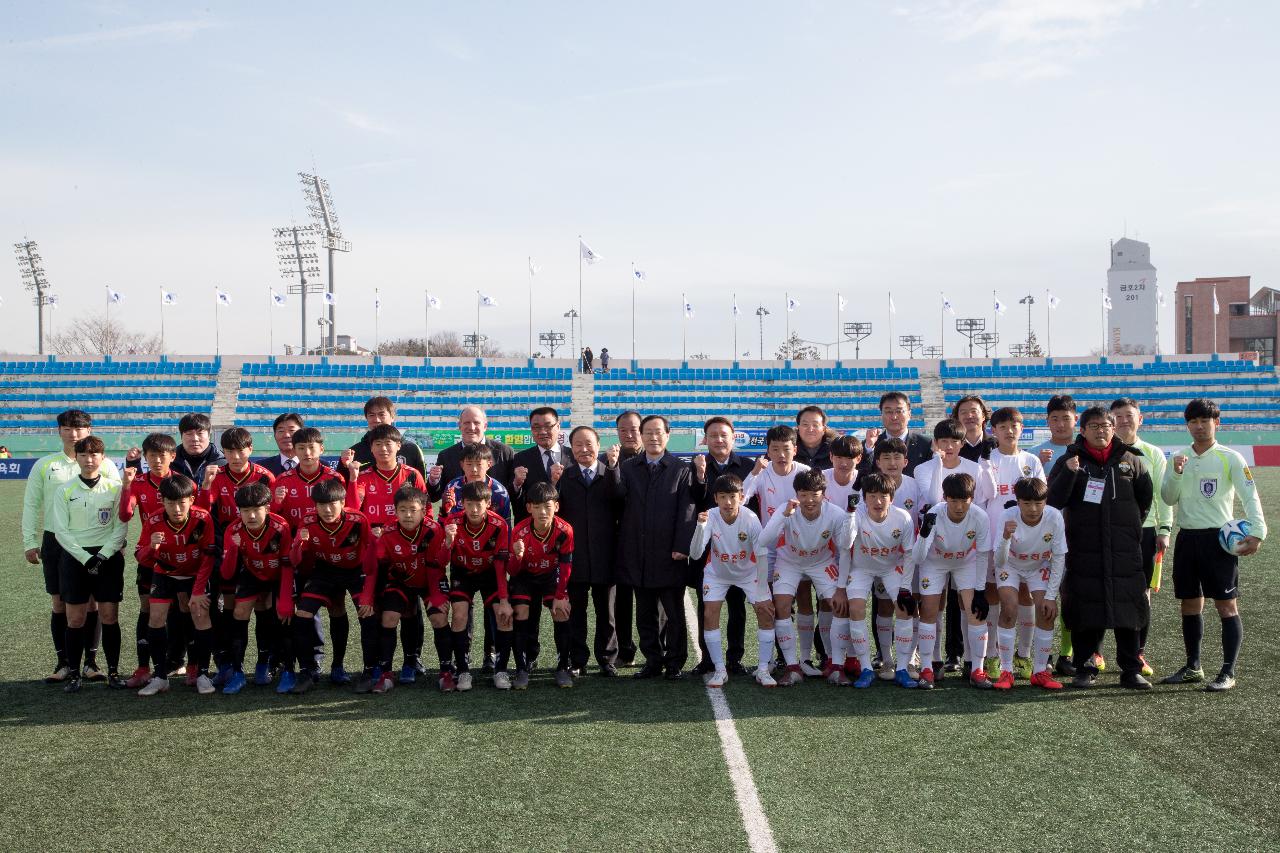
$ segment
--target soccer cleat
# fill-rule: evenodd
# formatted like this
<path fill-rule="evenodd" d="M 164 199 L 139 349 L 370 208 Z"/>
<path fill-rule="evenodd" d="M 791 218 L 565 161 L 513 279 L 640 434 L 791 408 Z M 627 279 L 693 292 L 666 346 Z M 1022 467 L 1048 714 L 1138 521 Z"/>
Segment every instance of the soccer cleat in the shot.
<path fill-rule="evenodd" d="M 128 686 L 125 680 L 117 673 L 109 673 L 107 679 L 107 688 L 115 690 L 126 689 Z"/>
<path fill-rule="evenodd" d="M 857 677 L 861 671 L 861 667 L 860 660 L 856 657 L 850 657 L 846 659 L 844 666 L 844 673 L 852 679 Z"/>
<path fill-rule="evenodd" d="M 1205 677 L 1203 669 L 1196 667 L 1184 666 L 1165 678 L 1161 679 L 1161 684 L 1169 684 L 1196 683 L 1203 682 Z"/>
<path fill-rule="evenodd" d="M 374 669 L 364 669 L 355 684 L 354 692 L 358 694 L 366 694 L 372 692 L 376 683 L 381 678 L 381 670 L 376 668 Z"/>
<path fill-rule="evenodd" d="M 555 674 L 555 683 L 558 688 L 573 688 L 573 679 L 572 675 L 568 669 L 558 669 Z"/>
<path fill-rule="evenodd" d="M 872 660 L 872 668 L 878 672 L 884 665 L 884 660 L 880 653 L 877 653 Z"/>
<path fill-rule="evenodd" d="M 912 678 L 907 669 L 897 669 L 894 674 L 894 681 L 900 687 L 910 689 L 918 687 L 918 681 Z"/>
<path fill-rule="evenodd" d="M 1029 680 L 1032 674 L 1032 660 L 1027 657 L 1015 656 L 1013 660 L 1013 672 L 1016 678 L 1020 680 Z"/>
<path fill-rule="evenodd" d="M 372 692 L 376 694 L 384 694 L 391 691 L 394 687 L 396 683 L 396 679 L 392 675 L 390 670 L 381 674 L 372 688 Z"/>
<path fill-rule="evenodd" d="M 229 680 L 234 670 L 232 666 L 228 664 L 223 664 L 218 666 L 217 671 L 212 680 L 214 687 L 223 687 Z"/>
<path fill-rule="evenodd" d="M 831 670 L 827 677 L 828 683 L 837 686 L 848 686 L 852 683 L 841 667 Z"/>
<path fill-rule="evenodd" d="M 779 683 L 783 686 L 793 686 L 801 684 L 804 680 L 804 676 L 798 665 L 793 666 L 789 665 L 782 673 L 782 677 Z"/>
<path fill-rule="evenodd" d="M 54 673 L 44 679 L 46 684 L 51 684 L 60 683 L 66 680 L 71 674 L 69 666 L 64 663 L 60 663 Z"/>
<path fill-rule="evenodd" d="M 766 667 L 761 667 L 755 670 L 754 676 L 756 683 L 763 687 L 769 688 L 773 688 L 778 686 L 777 682 L 770 673 Z"/>
<path fill-rule="evenodd" d="M 722 688 L 728 679 L 728 673 L 726 669 L 715 669 L 705 683 L 708 688 Z"/>
<path fill-rule="evenodd" d="M 819 668 L 814 666 L 809 660 L 800 661 L 799 668 L 803 675 L 807 677 L 820 677 L 823 675 L 823 671 Z"/>
<path fill-rule="evenodd" d="M 168 678 L 159 676 L 153 676 L 141 689 L 139 689 L 137 695 L 145 697 L 149 697 L 169 690 L 169 682 Z"/>
<path fill-rule="evenodd" d="M 223 694 L 228 695 L 234 695 L 240 693 L 243 689 L 246 683 L 246 677 L 242 671 L 237 670 L 232 672 L 222 690 Z"/>
<path fill-rule="evenodd" d="M 895 673 L 896 671 L 893 667 L 892 662 L 886 658 L 877 672 L 878 678 L 883 681 L 894 681 L 896 677 Z"/>
<path fill-rule="evenodd" d="M 473 679 L 472 675 L 469 671 L 465 671 L 458 674 L 456 681 L 456 689 L 460 692 L 465 692 L 471 690 L 473 685 Z"/>
<path fill-rule="evenodd" d="M 301 695 L 309 692 L 316 682 L 312 673 L 304 670 L 299 672 L 296 680 L 287 692 L 293 695 Z"/>
<path fill-rule="evenodd" d="M 528 672 L 523 670 L 517 670 L 512 683 L 512 688 L 516 690 L 525 690 L 529 687 L 530 676 Z"/>
<path fill-rule="evenodd" d="M 107 677 L 98 667 L 95 663 L 87 663 L 83 666 L 81 674 L 84 681 L 93 682 L 105 681 Z"/>
<path fill-rule="evenodd" d="M 926 668 L 921 671 L 920 677 L 917 681 L 916 688 L 923 689 L 929 690 L 935 687 L 936 674 L 934 669 L 930 668 Z"/>
<path fill-rule="evenodd" d="M 1095 687 L 1097 683 L 1097 675 L 1084 669 L 1080 669 L 1071 682 L 1071 687 L 1078 689 L 1090 689 Z"/>
<path fill-rule="evenodd" d="M 1140 673 L 1145 677 L 1149 678 L 1154 676 L 1154 670 L 1143 654 L 1139 654 L 1139 659 L 1141 666 Z"/>
<path fill-rule="evenodd" d="M 504 670 L 499 670 L 494 673 L 493 680 L 493 685 L 496 689 L 503 690 L 507 690 L 511 689 L 511 679 L 509 673 Z"/>
<path fill-rule="evenodd" d="M 454 692 L 456 689 L 456 682 L 454 675 L 451 671 L 441 671 L 438 681 L 438 687 L 442 693 Z"/>
<path fill-rule="evenodd" d="M 1014 672 L 1006 670 L 1001 672 L 999 676 L 992 684 L 993 689 L 1006 690 L 1011 690 L 1014 685 Z"/>
<path fill-rule="evenodd" d="M 715 671 L 715 667 L 709 658 L 704 658 L 696 665 L 692 668 L 691 673 L 696 675 L 700 675 L 704 676 L 704 682 L 706 676 L 710 676 Z"/>
<path fill-rule="evenodd" d="M 417 682 L 417 668 L 414 664 L 408 663 L 403 665 L 400 671 L 398 680 L 401 685 L 411 685 Z"/>
<path fill-rule="evenodd" d="M 138 689 L 146 685 L 151 680 L 151 671 L 149 667 L 139 666 L 131 675 L 126 682 L 126 686 L 131 689 Z"/>
<path fill-rule="evenodd" d="M 978 689 L 988 690 L 993 688 L 993 684 L 984 668 L 979 667 L 973 670 L 969 677 L 970 685 Z"/>
<path fill-rule="evenodd" d="M 351 683 L 352 679 L 350 675 L 345 670 L 341 665 L 336 665 L 331 668 L 329 679 L 330 683 L 337 685 L 345 685 Z"/>
<path fill-rule="evenodd" d="M 1139 673 L 1122 673 L 1119 685 L 1123 688 L 1135 690 L 1152 690 L 1152 683 Z"/>
<path fill-rule="evenodd" d="M 1106 662 L 1103 656 L 1098 653 L 1094 653 L 1088 662 L 1100 673 L 1106 671 Z"/>
<path fill-rule="evenodd" d="M 1055 674 L 1063 677 L 1070 678 L 1076 676 L 1076 669 L 1070 658 L 1066 655 L 1059 655 L 1056 663 L 1054 669 Z"/>
<path fill-rule="evenodd" d="M 1048 690 L 1061 690 L 1063 686 L 1061 683 L 1053 679 L 1049 669 L 1045 669 L 1032 675 L 1030 679 L 1030 684 Z"/>
<path fill-rule="evenodd" d="M 1001 671 L 1000 661 L 998 657 L 988 657 L 984 659 L 983 667 L 989 679 L 994 679 L 998 677 Z"/>
<path fill-rule="evenodd" d="M 496 669 L 493 656 L 486 656 L 485 660 L 480 671 L 482 676 L 489 676 L 493 674 Z"/>
<path fill-rule="evenodd" d="M 953 673 L 960 672 L 962 668 L 962 661 L 957 657 L 953 656 L 949 656 L 944 665 L 944 671 Z"/>
<path fill-rule="evenodd" d="M 269 685 L 272 680 L 272 675 L 270 667 L 267 663 L 258 663 L 254 670 L 253 683 L 258 686 L 262 686 Z"/>
<path fill-rule="evenodd" d="M 197 677 L 195 687 L 197 693 L 201 695 L 207 695 L 215 693 L 217 689 L 208 675 L 204 673 L 200 673 Z"/>
<path fill-rule="evenodd" d="M 198 679 L 202 674 L 198 671 L 196 667 L 192 665 L 188 665 L 184 671 L 184 682 L 186 686 L 192 687 L 196 686 Z"/>
<path fill-rule="evenodd" d="M 64 693 L 78 693 L 81 689 L 81 678 L 77 676 L 72 676 L 67 681 L 62 688 Z"/>
<path fill-rule="evenodd" d="M 290 693 L 296 682 L 296 675 L 293 670 L 284 670 L 280 675 L 276 690 L 277 694 L 285 694 Z"/>
<path fill-rule="evenodd" d="M 1224 692 L 1233 689 L 1236 684 L 1236 680 L 1231 673 L 1220 672 L 1213 681 L 1206 685 L 1204 689 L 1208 692 Z"/>
<path fill-rule="evenodd" d="M 853 687 L 860 689 L 866 689 L 871 687 L 875 682 L 877 678 L 877 674 L 874 669 L 866 669 L 861 671 L 853 683 Z"/>

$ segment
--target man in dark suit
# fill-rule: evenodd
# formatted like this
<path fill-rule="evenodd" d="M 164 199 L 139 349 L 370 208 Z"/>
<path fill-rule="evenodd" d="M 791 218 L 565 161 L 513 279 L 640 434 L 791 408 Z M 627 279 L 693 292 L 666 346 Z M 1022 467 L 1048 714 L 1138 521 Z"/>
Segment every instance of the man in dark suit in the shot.
<path fill-rule="evenodd" d="M 617 645 L 611 601 L 613 589 L 619 518 L 622 506 L 617 496 L 618 466 L 609 466 L 599 460 L 599 436 L 591 426 L 580 425 L 569 434 L 573 462 L 565 468 L 557 483 L 559 498 L 558 515 L 574 528 L 573 565 L 569 583 L 571 648 L 570 659 L 573 670 L 584 671 L 589 658 L 587 605 L 590 596 L 595 615 L 594 654 L 602 676 L 616 676 Z"/>
<path fill-rule="evenodd" d="M 512 475 L 509 490 L 515 520 L 517 524 L 529 515 L 525 505 L 524 494 L 534 483 L 545 482 L 554 484 L 570 459 L 567 451 L 560 442 L 560 419 L 557 411 L 549 405 L 533 409 L 529 415 L 530 429 L 534 445 L 516 454 L 512 461 Z"/>
<path fill-rule="evenodd" d="M 441 450 L 427 476 L 428 494 L 432 501 L 439 501 L 448 483 L 462 475 L 461 458 L 466 444 L 483 443 L 488 445 L 493 455 L 493 463 L 488 474 L 510 491 L 511 485 L 513 450 L 503 442 L 486 438 L 487 416 L 480 406 L 468 405 L 461 410 L 458 423 L 460 438 L 459 442 Z"/>
<path fill-rule="evenodd" d="M 694 530 L 696 516 L 690 492 L 691 468 L 666 451 L 670 430 L 666 417 L 651 414 L 641 421 L 641 438 L 646 452 L 622 463 L 617 492 L 625 501 L 621 520 L 617 578 L 635 589 L 637 626 L 646 664 L 634 677 L 652 678 L 662 674 L 669 680 L 682 680 L 687 653 L 684 588 L 688 566 L 688 550 Z M 660 623 L 659 607 L 666 615 L 665 625 Z"/>
<path fill-rule="evenodd" d="M 618 649 L 617 665 L 628 667 L 634 664 L 637 650 L 633 628 L 635 594 L 633 588 L 620 581 L 616 581 L 614 591 L 614 616 Z M 619 450 L 617 458 L 620 463 L 643 454 L 640 433 L 641 413 L 627 409 L 616 417 L 615 424 Z M 606 462 L 606 455 L 602 453 L 599 461 Z"/>
<path fill-rule="evenodd" d="M 933 458 L 932 439 L 921 434 L 909 431 L 908 426 L 911 414 L 910 402 L 907 396 L 899 391 L 891 391 L 881 396 L 879 403 L 883 429 L 869 429 L 863 446 L 866 450 L 858 467 L 859 474 L 864 475 L 874 471 L 874 454 L 879 443 L 890 438 L 900 438 L 907 445 L 907 463 L 903 473 L 910 477 L 918 464 Z"/>
<path fill-rule="evenodd" d="M 704 442 L 708 452 L 693 457 L 693 474 L 690 491 L 697 512 L 710 511 L 716 506 L 710 486 L 722 474 L 732 474 L 743 480 L 753 472 L 754 460 L 742 456 L 734 450 L 735 427 L 727 417 L 715 416 L 704 422 Z M 745 595 L 740 588 L 732 585 L 726 595 L 727 621 L 726 638 L 727 642 L 726 667 L 731 674 L 746 674 L 741 662 L 744 654 L 745 616 Z M 700 675 L 714 670 L 703 637 L 703 620 L 702 577 L 706 559 L 701 555 L 691 555 L 688 585 L 694 588 L 697 596 L 698 640 L 702 655 L 702 663 L 693 671 Z"/>
<path fill-rule="evenodd" d="M 297 459 L 293 450 L 292 435 L 305 426 L 304 418 L 294 411 L 276 416 L 272 427 L 274 439 L 279 453 L 257 461 L 276 477 L 297 466 Z"/>

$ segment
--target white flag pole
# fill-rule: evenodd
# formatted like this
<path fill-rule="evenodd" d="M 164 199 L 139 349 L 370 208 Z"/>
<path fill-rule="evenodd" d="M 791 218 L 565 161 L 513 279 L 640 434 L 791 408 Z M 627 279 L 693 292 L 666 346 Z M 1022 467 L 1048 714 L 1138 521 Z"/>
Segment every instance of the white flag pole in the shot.
<path fill-rule="evenodd" d="M 1051 357 L 1051 316 L 1050 299 L 1051 295 L 1050 291 L 1046 288 L 1046 297 L 1045 301 L 1046 307 L 1046 357 Z"/>
<path fill-rule="evenodd" d="M 736 297 L 736 292 L 732 294 L 733 306 L 732 310 L 733 318 L 733 338 L 734 344 L 733 357 L 731 361 L 737 362 L 740 357 L 738 346 L 738 315 Z"/>
<path fill-rule="evenodd" d="M 476 315 L 475 338 L 475 356 L 478 360 L 481 352 L 480 335 L 480 324 L 481 296 L 480 291 L 476 290 Z"/>
<path fill-rule="evenodd" d="M 635 342 L 636 338 L 636 283 L 637 277 L 634 262 L 632 262 L 631 289 L 631 358 L 633 362 L 637 359 Z"/>
<path fill-rule="evenodd" d="M 836 340 L 837 352 L 837 361 L 841 361 L 841 344 L 842 316 L 841 305 L 842 297 L 839 291 L 837 291 L 837 303 L 836 324 L 837 342 Z"/>
<path fill-rule="evenodd" d="M 940 354 L 940 358 L 945 359 L 945 341 L 946 319 L 946 303 L 945 294 L 940 292 L 941 299 L 940 306 L 940 342 L 939 346 Z"/>
<path fill-rule="evenodd" d="M 682 292 L 682 304 L 681 308 L 682 316 L 682 363 L 687 361 L 687 332 L 688 306 L 686 294 Z"/>
<path fill-rule="evenodd" d="M 273 318 L 275 306 L 274 300 L 272 294 L 271 288 L 268 288 L 268 307 L 269 329 L 269 356 L 274 356 L 274 318 Z"/>
<path fill-rule="evenodd" d="M 380 308 L 380 289 L 375 287 L 375 353 L 380 354 L 379 322 Z"/>
<path fill-rule="evenodd" d="M 579 290 L 578 299 L 578 317 L 577 319 L 579 332 L 583 334 L 582 340 L 585 341 L 585 333 L 583 305 L 583 244 L 581 235 L 579 235 L 578 270 L 579 274 L 578 279 Z"/>
<path fill-rule="evenodd" d="M 429 347 L 429 328 L 430 306 L 430 295 L 428 290 L 424 290 L 424 358 L 430 356 Z"/>
<path fill-rule="evenodd" d="M 532 257 L 528 255 L 527 259 L 528 265 L 528 303 L 529 307 L 528 320 L 528 356 L 531 360 L 533 356 L 532 339 L 533 341 L 533 323 L 532 316 L 533 294 L 533 278 L 534 278 Z"/>
<path fill-rule="evenodd" d="M 786 311 L 785 312 L 786 324 L 785 329 L 787 342 L 784 348 L 789 352 L 791 335 L 790 330 L 790 324 L 791 302 L 789 296 L 789 292 L 784 292 L 784 298 L 786 302 L 785 307 Z"/>
<path fill-rule="evenodd" d="M 889 294 L 889 360 L 892 361 L 893 357 L 893 347 L 894 341 L 893 330 L 894 304 L 891 290 Z"/>
<path fill-rule="evenodd" d="M 162 294 L 160 317 L 160 348 L 162 352 L 164 351 L 165 337 L 164 317 L 165 313 L 165 294 L 163 286 L 160 286 L 161 296 Z"/>
<path fill-rule="evenodd" d="M 215 355 L 220 355 L 220 314 L 221 300 L 218 295 L 218 291 L 215 284 Z"/>

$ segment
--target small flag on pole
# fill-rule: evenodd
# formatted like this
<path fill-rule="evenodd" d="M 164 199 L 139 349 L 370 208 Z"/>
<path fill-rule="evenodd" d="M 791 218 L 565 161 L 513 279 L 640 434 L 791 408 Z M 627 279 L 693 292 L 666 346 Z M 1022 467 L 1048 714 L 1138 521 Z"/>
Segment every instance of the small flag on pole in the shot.
<path fill-rule="evenodd" d="M 1112 310 L 1113 306 L 1111 298 L 1104 289 L 1102 292 L 1103 301 L 1103 305 L 1106 310 Z"/>
<path fill-rule="evenodd" d="M 107 294 L 107 299 L 110 304 L 118 304 L 122 302 L 124 297 L 120 292 L 113 290 L 109 285 L 106 286 Z"/>
<path fill-rule="evenodd" d="M 794 312 L 798 305 L 797 301 L 793 298 L 789 297 L 787 299 L 787 312 Z"/>
<path fill-rule="evenodd" d="M 997 297 L 994 302 L 994 309 L 998 315 L 1002 315 L 1006 314 L 1007 306 Z"/>
<path fill-rule="evenodd" d="M 216 298 L 216 303 L 220 305 L 229 306 L 231 303 L 231 298 L 229 294 L 219 289 L 215 288 Z"/>
<path fill-rule="evenodd" d="M 640 281 L 647 281 L 647 275 L 644 271 L 640 270 L 633 270 L 633 273 L 636 279 Z"/>
<path fill-rule="evenodd" d="M 482 307 L 497 307 L 498 302 L 492 297 L 479 292 L 478 293 Z"/>
<path fill-rule="evenodd" d="M 280 308 L 286 307 L 287 303 L 287 298 L 285 295 L 281 294 L 273 289 L 270 290 L 272 303 L 275 307 Z"/>
<path fill-rule="evenodd" d="M 56 310 L 59 307 L 58 298 L 56 295 L 52 295 L 47 298 L 47 303 L 49 307 Z"/>
<path fill-rule="evenodd" d="M 585 261 L 589 264 L 594 264 L 603 258 L 596 253 L 580 238 L 580 253 L 581 259 Z"/>
<path fill-rule="evenodd" d="M 168 306 L 176 304 L 176 296 L 174 293 L 163 290 L 161 290 L 162 296 L 162 305 Z"/>
<path fill-rule="evenodd" d="M 949 313 L 954 316 L 955 312 L 952 302 L 948 298 L 943 295 L 943 308 Z"/>
<path fill-rule="evenodd" d="M 330 306 L 336 306 L 336 294 L 327 291 L 322 294 L 322 299 L 324 304 Z"/>
<path fill-rule="evenodd" d="M 838 308 L 839 312 L 843 312 L 847 306 L 847 301 L 842 295 L 838 295 Z"/>
<path fill-rule="evenodd" d="M 1215 316 L 1220 315 L 1220 307 L 1216 291 L 1216 285 L 1213 290 L 1213 312 Z"/>
<path fill-rule="evenodd" d="M 441 301 L 436 297 L 429 294 L 427 296 L 427 303 L 429 308 L 437 310 L 441 308 Z"/>
<path fill-rule="evenodd" d="M 1047 299 L 1048 307 L 1051 309 L 1056 309 L 1060 303 L 1060 299 L 1051 293 L 1047 293 Z"/>
<path fill-rule="evenodd" d="M 376 315 L 380 315 L 381 311 L 381 304 L 380 295 L 375 294 L 374 306 Z"/>
<path fill-rule="evenodd" d="M 530 276 L 535 276 L 539 273 L 541 269 L 540 265 L 536 264 L 530 256 L 528 259 L 528 267 Z"/>
<path fill-rule="evenodd" d="M 1157 287 L 1156 291 L 1157 297 L 1158 307 L 1166 307 L 1166 300 L 1164 295 L 1162 291 Z"/>
<path fill-rule="evenodd" d="M 892 296 L 890 294 L 889 299 L 889 309 L 890 313 L 896 315 L 896 305 Z"/>
<path fill-rule="evenodd" d="M 684 302 L 684 316 L 687 318 L 694 318 L 694 309 L 691 303 L 686 299 Z"/>

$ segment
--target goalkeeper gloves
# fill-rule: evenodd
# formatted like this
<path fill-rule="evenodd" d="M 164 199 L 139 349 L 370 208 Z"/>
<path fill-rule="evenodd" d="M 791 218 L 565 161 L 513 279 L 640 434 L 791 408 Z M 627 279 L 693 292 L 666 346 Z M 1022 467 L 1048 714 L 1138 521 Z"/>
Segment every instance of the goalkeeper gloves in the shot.
<path fill-rule="evenodd" d="M 896 602 L 898 607 L 909 616 L 914 616 L 917 609 L 917 601 L 909 590 L 904 589 L 899 591 Z"/>
<path fill-rule="evenodd" d="M 92 576 L 96 576 L 99 572 L 100 567 L 105 561 L 97 554 L 92 554 L 84 564 L 87 573 Z"/>
<path fill-rule="evenodd" d="M 980 621 L 984 621 L 988 618 L 990 605 L 986 598 L 985 591 L 981 589 L 974 590 L 971 607 L 972 614 Z"/>

